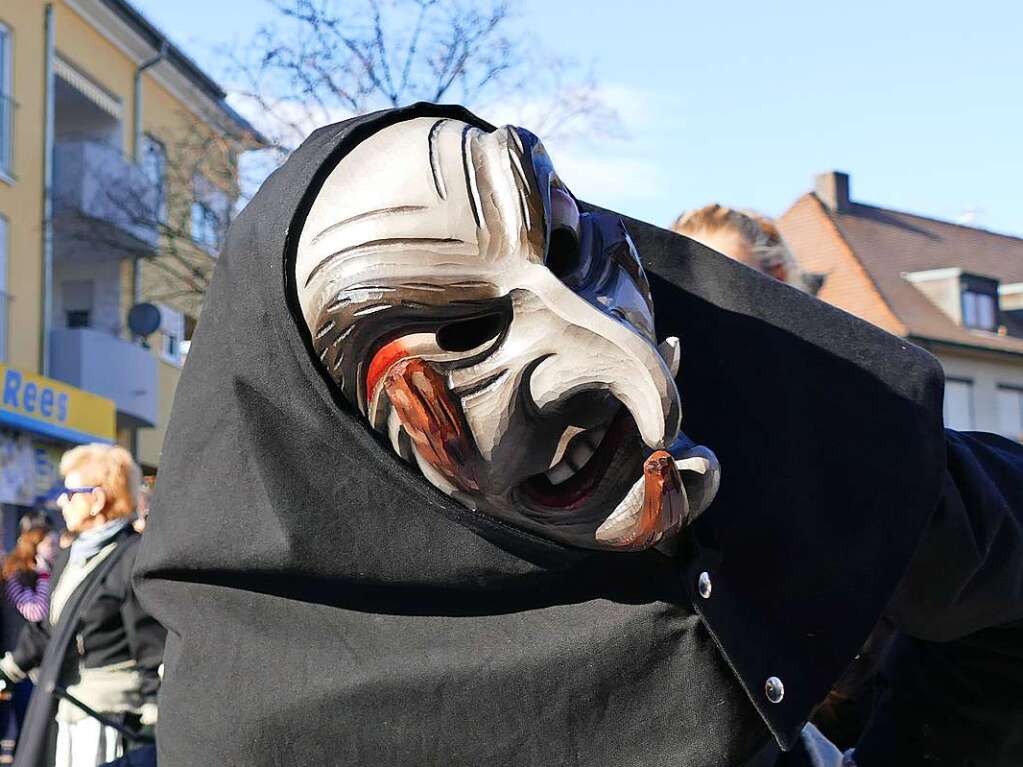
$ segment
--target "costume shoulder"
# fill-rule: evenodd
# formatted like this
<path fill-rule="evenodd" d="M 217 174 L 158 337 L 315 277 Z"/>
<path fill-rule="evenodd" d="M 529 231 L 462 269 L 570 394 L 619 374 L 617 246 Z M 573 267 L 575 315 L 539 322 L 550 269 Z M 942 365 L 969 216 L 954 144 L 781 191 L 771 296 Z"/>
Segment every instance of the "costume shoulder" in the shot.
<path fill-rule="evenodd" d="M 161 737 L 173 738 L 180 764 L 255 762 L 287 757 L 302 763 L 418 764 L 431 763 L 739 764 L 764 745 L 766 722 L 785 746 L 866 637 L 895 586 L 936 500 L 943 463 L 940 368 L 927 353 L 663 229 L 627 219 L 626 225 L 651 276 L 659 338 L 678 335 L 683 347 L 679 376 L 686 432 L 718 453 L 723 472 L 720 495 L 690 530 L 677 560 L 651 550 L 633 554 L 588 551 L 549 540 L 454 502 L 399 459 L 327 379 L 302 324 L 291 268 L 305 214 L 339 158 L 376 130 L 416 117 L 453 118 L 486 127 L 462 109 L 419 104 L 319 130 L 269 179 L 233 226 L 221 254 L 174 405 L 151 517 L 138 559 L 141 598 L 175 638 L 162 694 Z M 605 704 L 596 715 L 583 704 L 597 694 Z M 215 703 L 227 697 L 240 701 L 229 713 Z M 707 706 L 707 689 L 721 704 Z"/>
<path fill-rule="evenodd" d="M 626 221 L 650 276 L 660 334 L 680 337 L 683 360 L 678 380 L 685 416 L 683 427 L 696 441 L 714 447 L 722 465 L 719 497 L 692 527 L 682 575 L 692 599 L 782 746 L 792 745 L 807 716 L 862 645 L 891 598 L 938 502 L 946 462 L 942 422 L 943 373 L 935 357 L 909 342 L 731 260 L 687 238 L 641 221 Z M 702 597 L 698 582 L 705 572 L 713 587 Z"/>

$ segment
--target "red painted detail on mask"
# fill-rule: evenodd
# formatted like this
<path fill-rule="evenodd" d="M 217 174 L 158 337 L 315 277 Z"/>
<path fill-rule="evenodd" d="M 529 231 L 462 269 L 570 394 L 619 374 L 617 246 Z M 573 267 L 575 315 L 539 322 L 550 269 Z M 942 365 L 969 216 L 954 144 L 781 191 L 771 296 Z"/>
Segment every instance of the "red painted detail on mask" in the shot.
<path fill-rule="evenodd" d="M 409 356 L 409 352 L 400 338 L 385 345 L 378 350 L 370 362 L 366 376 L 366 393 L 367 403 L 372 402 L 376 387 L 381 379 L 394 364 L 404 358 Z"/>
<path fill-rule="evenodd" d="M 465 491 L 478 492 L 480 488 L 480 457 L 457 400 L 448 389 L 446 378 L 427 362 L 417 357 L 411 357 L 392 365 L 382 380 L 382 385 L 402 425 L 421 457 L 457 487 Z"/>
<path fill-rule="evenodd" d="M 654 544 L 666 534 L 670 534 L 679 529 L 683 522 L 686 508 L 685 493 L 674 457 L 664 450 L 653 452 L 644 463 L 644 497 L 641 515 L 626 538 L 616 543 L 617 548 L 641 550 Z"/>

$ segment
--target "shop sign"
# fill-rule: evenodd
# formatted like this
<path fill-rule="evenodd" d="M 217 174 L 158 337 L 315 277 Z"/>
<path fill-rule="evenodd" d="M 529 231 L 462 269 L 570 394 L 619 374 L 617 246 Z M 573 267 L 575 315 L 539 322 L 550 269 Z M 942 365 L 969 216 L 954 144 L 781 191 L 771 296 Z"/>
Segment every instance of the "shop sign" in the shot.
<path fill-rule="evenodd" d="M 0 399 L 0 424 L 72 443 L 99 442 L 113 442 L 115 437 L 116 409 L 113 401 L 58 381 L 0 364 L 0 380 L 2 384 Z"/>

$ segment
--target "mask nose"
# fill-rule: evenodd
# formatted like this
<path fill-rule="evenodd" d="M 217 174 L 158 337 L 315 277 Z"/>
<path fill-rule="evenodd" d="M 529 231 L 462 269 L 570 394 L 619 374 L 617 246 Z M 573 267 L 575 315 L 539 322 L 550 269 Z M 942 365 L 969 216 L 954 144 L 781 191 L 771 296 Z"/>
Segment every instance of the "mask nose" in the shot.
<path fill-rule="evenodd" d="M 681 424 L 681 403 L 673 374 L 655 346 L 626 323 L 602 311 L 577 295 L 552 275 L 539 275 L 531 290 L 550 318 L 550 336 L 558 340 L 550 346 L 555 350 L 535 368 L 529 380 L 529 394 L 540 412 L 560 407 L 569 399 L 583 392 L 598 390 L 608 391 L 626 407 L 632 416 L 645 443 L 651 450 L 666 449 L 678 434 Z"/>

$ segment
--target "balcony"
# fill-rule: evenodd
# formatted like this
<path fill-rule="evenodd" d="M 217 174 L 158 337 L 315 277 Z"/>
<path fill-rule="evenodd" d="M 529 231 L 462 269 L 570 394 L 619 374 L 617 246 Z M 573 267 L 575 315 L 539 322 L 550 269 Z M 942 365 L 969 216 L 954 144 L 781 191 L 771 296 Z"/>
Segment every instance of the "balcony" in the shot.
<path fill-rule="evenodd" d="M 54 211 L 58 235 L 80 247 L 91 245 L 108 257 L 125 257 L 156 248 L 159 238 L 160 190 L 153 185 L 139 166 L 128 160 L 114 147 L 95 141 L 80 140 L 58 142 L 54 148 Z"/>
<path fill-rule="evenodd" d="M 51 332 L 50 373 L 52 377 L 82 389 L 111 399 L 115 402 L 120 424 L 132 427 L 151 427 L 157 425 L 159 400 L 158 362 L 148 349 L 109 334 L 89 328 L 56 329 Z"/>

